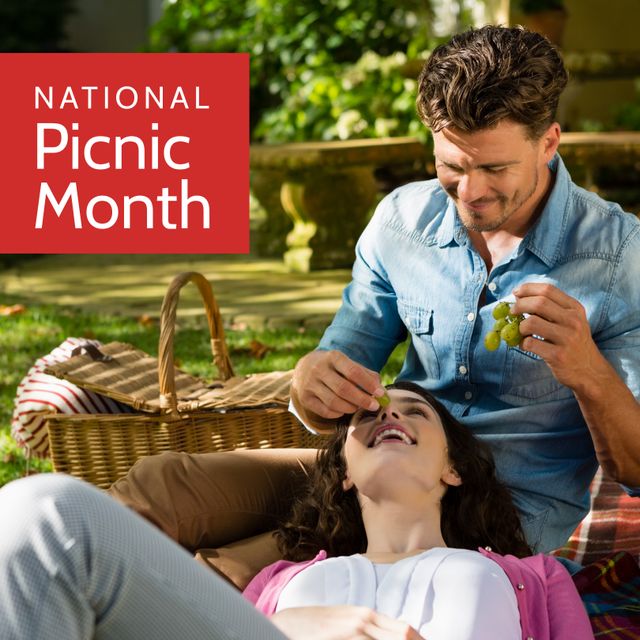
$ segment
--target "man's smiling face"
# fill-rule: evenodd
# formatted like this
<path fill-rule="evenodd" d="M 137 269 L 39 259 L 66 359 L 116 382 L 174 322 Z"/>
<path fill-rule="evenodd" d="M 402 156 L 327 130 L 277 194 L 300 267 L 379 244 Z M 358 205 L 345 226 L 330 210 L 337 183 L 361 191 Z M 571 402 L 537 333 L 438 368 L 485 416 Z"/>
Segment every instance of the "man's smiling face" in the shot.
<path fill-rule="evenodd" d="M 555 124 L 538 140 L 530 140 L 524 125 L 502 119 L 495 127 L 471 133 L 447 128 L 433 134 L 437 176 L 444 189 L 454 201 L 461 221 L 468 230 L 478 232 L 488 232 L 503 229 L 519 229 L 531 219 L 549 184 L 549 172 L 547 164 L 555 152 L 559 139 L 559 127 Z"/>

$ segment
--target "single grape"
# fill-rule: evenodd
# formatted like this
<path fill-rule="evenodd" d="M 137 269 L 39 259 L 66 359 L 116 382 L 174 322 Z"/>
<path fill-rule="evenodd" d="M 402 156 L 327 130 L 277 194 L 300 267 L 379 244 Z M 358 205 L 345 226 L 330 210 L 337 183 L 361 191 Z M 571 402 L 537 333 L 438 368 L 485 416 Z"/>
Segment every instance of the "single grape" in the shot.
<path fill-rule="evenodd" d="M 519 329 L 519 322 L 511 322 L 506 325 L 501 331 L 500 335 L 501 337 L 509 347 L 514 347 L 519 345 L 522 339 Z"/>
<path fill-rule="evenodd" d="M 376 398 L 376 399 L 381 407 L 385 407 L 389 405 L 390 403 L 390 397 L 389 397 L 387 392 L 385 392 L 383 396 L 379 397 Z"/>
<path fill-rule="evenodd" d="M 501 318 L 495 322 L 492 330 L 493 332 L 497 332 L 499 334 L 503 327 L 507 325 L 508 323 L 507 319 L 505 318 Z"/>
<path fill-rule="evenodd" d="M 493 318 L 497 320 L 504 318 L 508 315 L 510 311 L 510 307 L 509 303 L 503 301 L 497 304 L 494 308 L 492 312 Z"/>
<path fill-rule="evenodd" d="M 496 331 L 489 331 L 485 336 L 484 340 L 484 344 L 485 348 L 489 351 L 494 351 L 499 348 L 501 339 L 500 334 Z"/>

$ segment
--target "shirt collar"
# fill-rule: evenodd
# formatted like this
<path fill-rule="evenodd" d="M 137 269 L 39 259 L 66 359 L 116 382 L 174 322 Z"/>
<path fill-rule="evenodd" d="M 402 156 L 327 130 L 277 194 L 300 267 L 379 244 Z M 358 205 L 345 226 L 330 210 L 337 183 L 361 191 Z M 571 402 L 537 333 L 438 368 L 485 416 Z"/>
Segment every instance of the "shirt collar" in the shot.
<path fill-rule="evenodd" d="M 549 168 L 555 173 L 555 182 L 550 195 L 536 224 L 530 229 L 520 246 L 521 250 L 527 249 L 550 267 L 557 262 L 564 240 L 568 218 L 570 176 L 560 156 L 556 154 L 549 164 Z"/>
<path fill-rule="evenodd" d="M 439 248 L 443 248 L 455 241 L 458 245 L 463 244 L 463 238 L 466 237 L 466 231 L 459 219 L 456 207 L 452 199 L 448 196 L 447 201 L 447 208 L 445 212 L 443 220 L 436 235 L 437 243 Z"/>
<path fill-rule="evenodd" d="M 567 215 L 570 176 L 560 156 L 556 153 L 547 166 L 556 174 L 555 181 L 552 191 L 538 220 L 520 244 L 520 251 L 527 249 L 549 266 L 553 266 L 557 260 L 564 237 Z M 466 230 L 459 219 L 453 199 L 447 198 L 448 205 L 441 225 L 436 236 L 438 246 L 442 248 L 455 241 L 459 245 L 464 244 L 467 236 Z"/>

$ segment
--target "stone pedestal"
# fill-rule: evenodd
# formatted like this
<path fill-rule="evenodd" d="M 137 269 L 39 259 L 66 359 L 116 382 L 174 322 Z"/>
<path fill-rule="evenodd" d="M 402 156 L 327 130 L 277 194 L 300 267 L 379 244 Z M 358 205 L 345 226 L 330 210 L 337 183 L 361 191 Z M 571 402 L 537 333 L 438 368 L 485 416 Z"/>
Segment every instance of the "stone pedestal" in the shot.
<path fill-rule="evenodd" d="M 279 186 L 280 204 L 294 225 L 286 236 L 286 250 L 283 257 L 289 271 L 304 272 L 319 269 L 350 267 L 353 263 L 355 244 L 378 198 L 378 187 L 373 173 L 376 168 L 401 164 L 424 163 L 427 155 L 426 147 L 415 138 L 389 138 L 328 142 L 295 143 L 280 145 L 251 145 L 251 168 L 253 173 L 268 172 L 272 177 L 278 172 L 283 178 Z"/>
<path fill-rule="evenodd" d="M 259 257 L 271 257 L 281 258 L 286 249 L 286 236 L 292 228 L 292 221 L 283 208 L 280 197 L 281 186 L 284 181 L 286 173 L 281 170 L 260 169 L 251 171 L 250 180 L 252 195 L 260 204 L 266 215 L 255 227 L 255 238 L 252 234 L 251 245 L 252 249 Z"/>
<path fill-rule="evenodd" d="M 640 162 L 640 132 L 625 132 L 584 133 L 578 132 L 563 133 L 560 139 L 559 152 L 573 179 L 579 184 L 587 189 L 596 190 L 597 184 L 594 173 L 599 167 L 633 165 Z"/>
<path fill-rule="evenodd" d="M 559 151 L 574 181 L 584 187 L 600 194 L 604 199 L 618 202 L 625 210 L 640 216 L 640 191 L 637 177 L 640 164 L 640 132 L 625 131 L 621 132 L 586 133 L 575 132 L 562 134 Z"/>

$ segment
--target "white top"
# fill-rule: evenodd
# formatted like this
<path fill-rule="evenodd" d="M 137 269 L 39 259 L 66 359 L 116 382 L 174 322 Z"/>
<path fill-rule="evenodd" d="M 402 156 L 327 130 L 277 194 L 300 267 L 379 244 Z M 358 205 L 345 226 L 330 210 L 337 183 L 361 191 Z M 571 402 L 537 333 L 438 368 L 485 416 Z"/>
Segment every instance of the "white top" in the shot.
<path fill-rule="evenodd" d="M 474 551 L 444 548 L 435 548 L 390 564 L 375 564 L 361 555 L 332 558 L 314 564 L 297 574 L 284 588 L 278 601 L 277 610 L 293 607 L 343 605 L 365 606 L 407 623 L 429 640 L 520 640 L 522 636 L 519 613 L 515 593 L 505 573 L 498 564 Z"/>

